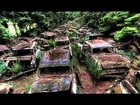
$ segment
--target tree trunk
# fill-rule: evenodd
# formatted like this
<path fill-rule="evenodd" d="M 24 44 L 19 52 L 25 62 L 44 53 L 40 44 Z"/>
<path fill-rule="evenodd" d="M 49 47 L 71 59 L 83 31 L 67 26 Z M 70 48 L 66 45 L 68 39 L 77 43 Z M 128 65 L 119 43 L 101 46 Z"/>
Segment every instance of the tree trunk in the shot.
<path fill-rule="evenodd" d="M 13 25 L 15 29 L 17 36 L 19 35 L 18 32 L 18 28 L 17 30 L 16 24 L 17 23 L 13 22 Z"/>

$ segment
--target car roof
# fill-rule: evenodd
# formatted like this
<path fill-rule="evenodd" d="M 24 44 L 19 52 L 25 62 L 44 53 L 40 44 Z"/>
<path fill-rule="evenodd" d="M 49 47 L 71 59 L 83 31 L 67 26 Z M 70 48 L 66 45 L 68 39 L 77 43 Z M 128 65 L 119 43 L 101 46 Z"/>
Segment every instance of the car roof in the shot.
<path fill-rule="evenodd" d="M 109 48 L 114 46 L 102 40 L 95 39 L 97 40 L 90 40 L 86 41 L 86 45 L 87 43 L 90 47 L 95 48 Z"/>

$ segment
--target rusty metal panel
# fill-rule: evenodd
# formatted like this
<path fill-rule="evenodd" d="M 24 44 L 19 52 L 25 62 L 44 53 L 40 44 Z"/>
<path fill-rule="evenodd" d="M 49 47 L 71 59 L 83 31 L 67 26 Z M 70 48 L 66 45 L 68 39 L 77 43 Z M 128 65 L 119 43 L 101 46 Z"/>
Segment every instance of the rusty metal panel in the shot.
<path fill-rule="evenodd" d="M 71 74 L 67 76 L 64 76 L 57 78 L 57 75 L 56 78 L 51 78 L 53 77 L 47 78 L 45 78 L 41 77 L 36 80 L 33 84 L 31 88 L 31 93 L 36 93 L 49 92 L 53 92 L 60 91 L 69 90 L 70 88 L 70 87 L 72 80 L 72 74 Z"/>
<path fill-rule="evenodd" d="M 69 66 L 70 60 L 70 54 L 68 49 L 62 49 L 60 50 L 64 52 L 66 52 L 61 54 L 64 55 L 64 58 L 59 58 L 52 60 L 49 58 L 48 59 L 46 53 L 48 53 L 50 51 L 54 51 L 59 52 L 57 51 L 61 49 L 53 49 L 54 50 L 50 50 L 44 54 L 42 58 L 41 62 L 40 66 L 41 64 L 41 67 L 49 67 L 62 66 Z M 54 53 L 53 55 L 58 57 L 59 55 L 58 56 L 56 52 L 56 54 Z"/>
<path fill-rule="evenodd" d="M 4 45 L 0 45 L 0 51 L 9 50 L 9 48 L 8 47 Z"/>
<path fill-rule="evenodd" d="M 111 54 L 99 53 L 101 54 L 94 54 L 90 55 L 95 59 L 98 60 L 98 61 L 102 67 L 103 69 L 118 68 L 130 68 L 130 61 L 126 58 L 120 55 L 116 54 L 109 53 Z"/>
<path fill-rule="evenodd" d="M 13 57 L 8 57 L 4 60 L 11 60 L 9 61 L 16 60 L 24 61 L 29 60 L 29 61 L 33 58 L 30 56 L 15 56 Z"/>
<path fill-rule="evenodd" d="M 105 48 L 114 47 L 112 45 L 102 40 L 90 40 L 85 42 L 92 48 Z"/>

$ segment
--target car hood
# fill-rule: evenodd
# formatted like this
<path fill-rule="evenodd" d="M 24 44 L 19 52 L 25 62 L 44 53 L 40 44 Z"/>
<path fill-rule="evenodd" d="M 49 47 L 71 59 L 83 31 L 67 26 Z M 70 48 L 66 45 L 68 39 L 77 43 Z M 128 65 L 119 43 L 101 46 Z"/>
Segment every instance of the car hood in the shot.
<path fill-rule="evenodd" d="M 70 75 L 64 75 L 54 76 L 56 75 L 50 76 L 46 76 L 48 77 L 44 76 L 40 77 L 32 84 L 31 88 L 30 93 L 42 93 L 47 92 L 45 93 L 50 92 L 65 91 L 70 89 L 70 87 L 72 80 L 72 74 L 68 74 Z"/>
<path fill-rule="evenodd" d="M 125 67 L 130 68 L 130 61 L 126 58 L 120 55 L 116 54 L 109 53 L 111 54 L 107 53 L 101 53 L 99 54 L 92 54 L 92 57 L 97 60 L 97 61 L 100 65 L 100 67 L 101 65 L 103 69 L 107 69 L 118 68 L 127 68 Z"/>

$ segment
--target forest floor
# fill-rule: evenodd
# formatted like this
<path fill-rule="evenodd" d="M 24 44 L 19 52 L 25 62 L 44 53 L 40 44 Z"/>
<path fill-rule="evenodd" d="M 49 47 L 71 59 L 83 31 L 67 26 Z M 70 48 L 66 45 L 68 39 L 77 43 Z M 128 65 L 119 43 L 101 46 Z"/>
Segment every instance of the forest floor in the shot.
<path fill-rule="evenodd" d="M 23 91 L 26 93 L 28 93 L 31 87 L 31 86 L 37 77 L 37 72 L 33 72 L 33 73 L 29 75 L 25 75 L 13 80 L 6 82 L 11 85 L 15 88 Z"/>
<path fill-rule="evenodd" d="M 105 90 L 109 88 L 109 86 L 110 86 L 115 82 L 112 80 L 101 80 L 97 81 L 93 78 L 92 77 L 92 76 L 88 70 L 86 70 L 86 68 L 82 65 L 80 63 L 78 64 L 80 68 L 80 70 L 78 72 L 80 80 L 81 80 L 81 85 L 79 89 L 81 95 L 82 94 L 101 94 L 105 92 Z"/>

